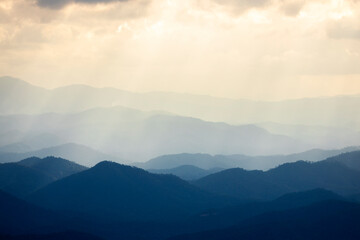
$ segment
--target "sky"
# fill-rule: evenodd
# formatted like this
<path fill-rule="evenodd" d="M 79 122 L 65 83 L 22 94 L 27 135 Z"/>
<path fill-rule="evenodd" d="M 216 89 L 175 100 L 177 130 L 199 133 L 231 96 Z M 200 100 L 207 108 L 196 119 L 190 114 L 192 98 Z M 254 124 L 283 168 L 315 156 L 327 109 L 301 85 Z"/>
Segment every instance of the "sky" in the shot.
<path fill-rule="evenodd" d="M 242 98 L 258 100 L 272 100 L 352 94 L 360 94 L 360 0 L 159 0 L 0 0 L 0 74 L 17 77 L 39 86 L 51 88 L 72 84 L 85 84 L 97 87 L 113 87 L 136 92 L 161 91 L 182 92 L 232 98 Z"/>

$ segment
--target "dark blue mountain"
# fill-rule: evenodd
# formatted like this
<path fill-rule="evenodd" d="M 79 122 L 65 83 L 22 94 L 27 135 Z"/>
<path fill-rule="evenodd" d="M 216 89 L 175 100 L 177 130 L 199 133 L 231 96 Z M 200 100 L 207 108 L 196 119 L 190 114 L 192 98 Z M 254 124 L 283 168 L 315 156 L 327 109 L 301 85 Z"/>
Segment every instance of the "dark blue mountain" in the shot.
<path fill-rule="evenodd" d="M 19 197 L 23 197 L 48 184 L 56 179 L 40 171 L 14 163 L 6 163 L 0 165 L 0 189 L 7 192 Z"/>
<path fill-rule="evenodd" d="M 52 225 L 56 225 L 60 223 L 60 218 L 55 214 L 49 211 L 43 209 L 32 204 L 26 202 L 0 190 L 0 234 L 16 234 L 27 233 L 35 230 L 36 229 L 45 229 Z"/>
<path fill-rule="evenodd" d="M 65 159 L 54 157 L 39 158 L 37 157 L 31 157 L 17 162 L 17 164 L 28 167 L 34 169 L 35 169 L 56 179 L 60 179 L 82 171 L 88 169 L 85 167 Z"/>
<path fill-rule="evenodd" d="M 10 236 L 12 235 L 0 235 L 0 240 L 103 240 L 102 238 L 94 236 L 89 234 L 73 231 L 65 231 L 67 232 L 62 232 L 46 234 L 34 234 L 16 235 Z"/>
<path fill-rule="evenodd" d="M 218 168 L 214 168 L 206 170 L 201 168 L 190 165 L 183 165 L 178 167 L 167 169 L 148 169 L 149 172 L 159 174 L 172 174 L 182 179 L 187 180 L 195 180 L 206 176 L 220 171 L 224 169 Z"/>
<path fill-rule="evenodd" d="M 60 158 L 51 157 L 41 158 L 32 157 L 16 163 L 6 163 L 0 165 L 0 189 L 19 197 L 23 197 L 41 188 L 54 181 L 81 171 L 85 170 L 86 168 L 70 161 Z"/>
<path fill-rule="evenodd" d="M 220 209 L 212 209 L 208 211 L 205 211 L 193 217 L 187 221 L 188 224 L 183 231 L 193 232 L 203 230 L 207 230 L 223 228 L 238 224 L 245 220 L 245 219 L 269 212 L 286 210 L 310 205 L 318 202 L 330 200 L 344 200 L 346 199 L 332 192 L 322 189 L 315 189 L 310 191 L 291 193 L 284 195 L 272 201 L 260 202 L 249 202 L 240 204 L 236 206 L 233 206 Z"/>
<path fill-rule="evenodd" d="M 330 200 L 317 203 L 309 206 L 283 211 L 279 211 L 271 212 L 253 217 L 247 219 L 241 223 L 225 229 L 201 232 L 173 237 L 169 239 L 174 240 L 231 240 L 235 239 L 250 240 L 260 239 L 265 240 L 334 240 L 342 239 L 343 240 L 353 240 L 360 239 L 360 230 L 359 226 L 360 216 L 360 204 L 341 201 L 336 201 Z"/>
<path fill-rule="evenodd" d="M 333 191 L 340 194 L 346 195 L 355 194 L 360 192 L 360 172 L 349 167 L 340 161 L 344 156 L 357 155 L 357 151 L 343 155 L 338 156 L 337 161 L 327 160 L 314 163 L 300 161 L 293 163 L 284 164 L 278 167 L 265 172 L 263 171 L 248 171 L 241 169 L 230 169 L 210 175 L 193 182 L 197 186 L 203 189 L 214 193 L 231 196 L 243 199 L 273 199 L 287 193 L 299 191 L 304 191 L 317 188 L 322 188 Z M 351 162 L 360 162 L 360 158 L 354 158 Z"/>
<path fill-rule="evenodd" d="M 351 152 L 345 153 L 332 157 L 329 158 L 325 160 L 327 161 L 332 162 L 338 162 L 352 169 L 360 171 L 360 151 L 355 151 Z"/>
<path fill-rule="evenodd" d="M 285 185 L 285 184 L 277 182 L 270 181 L 266 176 L 265 172 L 255 170 L 251 171 L 247 171 L 243 169 L 237 168 L 222 171 L 205 177 L 200 179 L 193 182 L 194 185 L 208 191 L 219 194 L 232 196 L 241 199 L 270 199 L 275 198 L 283 194 L 288 193 L 295 190 L 290 188 Z"/>
<path fill-rule="evenodd" d="M 152 174 L 144 170 L 107 161 L 98 164 L 92 168 L 60 180 L 53 183 L 36 192 L 30 197 L 31 201 L 39 205 L 53 210 L 73 212 L 84 214 L 98 218 L 116 220 L 139 220 L 144 221 L 148 220 L 173 219 L 190 215 L 205 209 L 224 206 L 233 200 L 229 200 L 210 194 L 172 175 L 162 175 Z"/>

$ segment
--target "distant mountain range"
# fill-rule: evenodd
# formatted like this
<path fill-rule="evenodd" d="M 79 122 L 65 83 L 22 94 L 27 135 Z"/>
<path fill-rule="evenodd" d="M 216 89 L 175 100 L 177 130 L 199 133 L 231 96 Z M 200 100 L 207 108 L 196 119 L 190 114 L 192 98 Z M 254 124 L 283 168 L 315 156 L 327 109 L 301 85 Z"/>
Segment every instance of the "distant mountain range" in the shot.
<path fill-rule="evenodd" d="M 60 157 L 63 158 L 68 159 L 81 165 L 88 166 L 93 166 L 102 161 L 106 160 L 121 161 L 119 158 L 106 154 L 105 154 L 83 145 L 71 143 L 70 143 L 60 145 L 51 147 L 29 152 L 14 153 L 14 152 L 0 152 L 0 163 L 9 162 L 14 162 L 19 161 L 23 159 L 33 157 L 44 158 L 48 156 Z"/>
<path fill-rule="evenodd" d="M 199 152 L 214 154 L 234 154 L 238 153 L 262 155 L 298 152 L 309 149 L 309 145 L 285 136 L 272 134 L 258 127 L 251 125 L 234 126 L 223 123 L 208 122 L 192 118 L 169 115 L 160 115 L 155 112 L 145 112 L 119 107 L 94 109 L 72 114 L 58 114 L 54 113 L 39 115 L 20 115 L 0 116 L 0 134 L 16 131 L 38 136 L 45 133 L 63 140 L 65 143 L 71 142 L 87 146 L 115 156 L 121 159 L 136 161 L 144 161 L 160 155 L 184 152 L 194 153 Z M 141 151 L 138 150 L 141 145 Z"/>
<path fill-rule="evenodd" d="M 21 132 L 17 130 L 13 130 L 0 135 L 0 152 L 17 153 L 31 152 L 39 150 L 44 148 L 48 148 L 64 144 L 64 140 L 63 140 L 56 136 L 51 134 L 43 133 L 38 135 L 29 133 Z"/>
<path fill-rule="evenodd" d="M 228 155 L 193 154 L 188 153 L 167 155 L 160 156 L 143 163 L 132 163 L 136 166 L 153 171 L 156 169 L 170 169 L 163 172 L 170 172 L 171 169 L 186 165 L 190 165 L 195 167 L 204 169 L 221 168 L 225 169 L 238 167 L 249 170 L 267 170 L 278 166 L 285 163 L 294 162 L 301 160 L 315 162 L 344 153 L 360 150 L 360 147 L 347 147 L 347 148 L 335 150 L 327 150 L 315 149 L 299 153 L 286 155 L 253 156 L 241 155 L 242 154 Z"/>
<path fill-rule="evenodd" d="M 133 93 L 110 88 L 93 88 L 88 86 L 76 85 L 49 90 L 31 85 L 21 80 L 9 77 L 0 77 L 0 113 L 3 117 L 0 121 L 0 151 L 11 152 L 28 152 L 72 142 L 88 146 L 117 157 L 131 161 L 144 161 L 160 155 L 187 152 L 191 153 L 228 154 L 266 155 L 273 154 L 289 154 L 314 148 L 331 149 L 359 145 L 360 133 L 360 112 L 357 107 L 360 103 L 360 95 L 280 101 L 276 102 L 264 102 L 244 100 L 236 100 L 184 94 L 168 93 Z M 144 145 L 143 154 L 136 154 L 138 145 Z M 58 132 L 51 127 L 59 125 Z M 77 136 L 71 135 L 75 127 Z M 3 115 L 18 114 L 7 118 Z M 222 124 L 213 122 L 224 122 L 231 125 Z"/>
<path fill-rule="evenodd" d="M 218 98 L 206 96 L 174 93 L 134 93 L 111 88 L 95 88 L 83 85 L 75 85 L 49 90 L 31 85 L 21 80 L 9 77 L 0 77 L 0 114 L 36 114 L 48 112 L 75 112 L 97 107 L 109 107 L 117 105 L 147 111 L 165 111 L 184 116 L 189 116 L 209 121 L 219 121 L 234 124 L 244 124 L 260 122 L 270 122 L 292 124 L 351 127 L 360 130 L 359 120 L 360 114 L 356 107 L 360 105 L 360 95 L 320 98 L 312 98 L 272 102 L 267 102 Z"/>
<path fill-rule="evenodd" d="M 272 199 L 280 196 L 286 193 L 298 191 L 304 191 L 316 188 L 324 188 L 342 194 L 354 194 L 360 192 L 360 175 L 357 164 L 349 163 L 348 159 L 352 159 L 352 162 L 359 162 L 359 152 L 352 152 L 337 156 L 336 158 L 332 158 L 314 163 L 300 161 L 293 163 L 287 163 L 265 172 L 261 171 L 248 171 L 238 168 L 229 169 L 213 174 L 192 182 L 197 186 L 205 190 L 218 194 L 226 195 L 243 199 Z M 349 167 L 355 166 L 354 169 Z"/>
<path fill-rule="evenodd" d="M 256 123 L 255 125 L 264 129 L 268 131 L 273 134 L 285 135 L 303 142 L 305 142 L 311 145 L 329 149 L 340 148 L 346 146 L 359 145 L 360 134 L 359 130 L 355 130 L 358 128 L 349 125 L 341 127 L 327 126 L 322 126 L 314 122 L 312 125 L 308 124 L 307 125 L 295 124 L 285 124 L 270 122 L 265 123 Z M 320 142 L 323 145 L 319 145 Z M 341 142 L 342 146 L 339 145 Z"/>

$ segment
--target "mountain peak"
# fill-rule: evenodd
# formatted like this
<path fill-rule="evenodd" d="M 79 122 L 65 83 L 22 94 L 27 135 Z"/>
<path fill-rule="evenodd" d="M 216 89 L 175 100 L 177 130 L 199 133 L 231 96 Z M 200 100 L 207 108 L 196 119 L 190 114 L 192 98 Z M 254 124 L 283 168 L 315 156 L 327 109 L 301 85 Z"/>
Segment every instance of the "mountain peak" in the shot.
<path fill-rule="evenodd" d="M 311 162 L 302 160 L 299 160 L 299 161 L 288 163 L 281 164 L 281 165 L 277 167 L 270 170 L 270 171 L 274 171 L 285 170 L 301 168 L 306 167 L 312 164 Z"/>
<path fill-rule="evenodd" d="M 0 78 L 0 82 L 10 82 L 8 83 L 13 82 L 24 82 L 26 81 L 21 80 L 20 79 L 9 76 L 1 76 Z"/>
<path fill-rule="evenodd" d="M 103 168 L 112 167 L 120 165 L 120 166 L 122 165 L 115 162 L 106 160 L 105 160 L 103 161 L 102 161 L 96 164 L 93 168 Z"/>
<path fill-rule="evenodd" d="M 130 173 L 130 175 L 136 175 L 136 173 L 141 173 L 152 174 L 150 173 L 145 171 L 145 170 L 135 167 L 127 165 L 120 164 L 112 161 L 108 161 L 106 160 L 100 162 L 90 169 L 93 172 L 109 174 L 112 173 L 116 174 L 123 173 Z"/>
<path fill-rule="evenodd" d="M 18 162 L 17 164 L 23 166 L 31 168 L 41 172 L 54 178 L 54 179 L 58 179 L 66 177 L 75 173 L 80 172 L 87 169 L 87 168 L 65 159 L 52 156 L 47 156 L 49 157 L 42 158 L 34 157 L 28 158 Z"/>

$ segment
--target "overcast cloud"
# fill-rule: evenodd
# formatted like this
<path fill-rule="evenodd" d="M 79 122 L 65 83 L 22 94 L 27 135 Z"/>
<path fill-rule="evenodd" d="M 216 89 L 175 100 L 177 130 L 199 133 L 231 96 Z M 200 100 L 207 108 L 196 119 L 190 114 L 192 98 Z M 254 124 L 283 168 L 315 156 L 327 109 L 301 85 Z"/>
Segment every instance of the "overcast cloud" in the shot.
<path fill-rule="evenodd" d="M 258 0 L 254 1 L 216 0 L 130 0 L 126 1 L 66 0 L 62 1 L 28 0 L 0 0 L 0 75 L 11 75 L 45 87 L 54 87 L 75 83 L 82 83 L 100 87 L 109 86 L 135 91 L 172 91 L 196 93 L 235 98 L 268 99 L 277 99 L 360 93 L 360 5 L 359 1 L 321 0 L 316 1 L 290 0 Z"/>
<path fill-rule="evenodd" d="M 128 1 L 126 0 L 37 0 L 37 4 L 41 7 L 45 7 L 49 8 L 58 9 L 63 7 L 69 4 L 74 3 L 94 4 L 99 3 L 106 3 L 120 1 L 118 2 L 124 1 Z"/>

